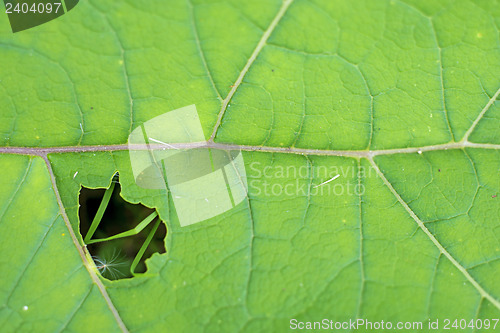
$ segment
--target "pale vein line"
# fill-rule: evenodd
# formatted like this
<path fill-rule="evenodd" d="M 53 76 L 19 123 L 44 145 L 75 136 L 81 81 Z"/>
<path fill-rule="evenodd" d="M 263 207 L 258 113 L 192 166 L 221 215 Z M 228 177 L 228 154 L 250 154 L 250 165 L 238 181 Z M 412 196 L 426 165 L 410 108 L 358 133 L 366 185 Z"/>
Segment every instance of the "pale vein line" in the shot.
<path fill-rule="evenodd" d="M 192 0 L 187 0 L 187 2 L 190 8 L 190 16 L 193 29 L 193 32 L 197 46 L 203 65 L 213 87 L 216 93 L 219 100 L 223 100 L 216 86 L 211 73 L 208 67 L 208 66 L 203 50 L 201 46 L 198 30 L 195 19 L 194 18 L 194 7 L 191 1 Z"/>
<path fill-rule="evenodd" d="M 427 299 L 427 315 L 430 319 L 431 315 L 430 307 L 431 307 L 432 296 L 434 292 L 434 288 L 436 277 L 438 270 L 438 268 L 442 254 L 441 251 L 436 260 L 436 265 L 435 265 L 432 278 L 430 282 L 430 287 Z"/>
<path fill-rule="evenodd" d="M 114 35 L 117 41 L 118 45 L 120 49 L 120 53 L 121 63 L 120 63 L 124 77 L 125 84 L 130 106 L 129 110 L 130 116 L 130 120 L 129 133 L 133 132 L 132 131 L 134 120 L 134 116 L 133 112 L 134 106 L 134 101 L 132 95 L 130 84 L 130 80 L 127 68 L 127 63 L 125 59 L 125 49 L 122 42 L 117 33 L 115 29 L 109 20 L 106 14 L 100 13 L 104 18 Z"/>
<path fill-rule="evenodd" d="M 440 70 L 441 74 L 440 77 L 441 81 L 443 106 L 447 123 L 453 140 L 454 140 L 454 135 L 451 128 L 446 107 L 444 92 L 443 74 L 442 57 L 442 50 L 439 45 L 436 31 L 432 17 L 430 17 L 417 8 L 406 3 L 402 1 L 398 1 L 403 5 L 411 9 L 418 13 L 427 19 L 430 23 L 432 28 L 439 54 L 439 58 Z M 480 113 L 469 129 L 465 134 L 461 141 L 467 142 L 470 135 L 473 131 L 477 124 L 481 119 L 484 114 L 489 108 L 493 104 L 500 93 L 500 88 L 495 94 L 489 101 Z"/>
<path fill-rule="evenodd" d="M 236 166 L 235 167 L 234 162 L 231 165 L 236 173 L 238 177 L 240 184 L 244 187 L 247 205 L 249 214 L 250 222 L 249 259 L 249 271 L 248 278 L 246 282 L 246 288 L 244 288 L 245 306 L 245 311 L 250 315 L 249 306 L 249 297 L 248 292 L 250 289 L 250 285 L 252 278 L 254 261 L 253 260 L 253 254 L 255 238 L 255 221 L 253 215 L 251 202 L 248 193 L 248 188 L 246 182 Z"/>
<path fill-rule="evenodd" d="M 378 166 L 374 161 L 373 158 L 368 158 L 368 160 L 384 183 L 389 189 L 399 202 L 405 209 L 419 226 L 421 230 L 425 233 L 442 254 L 447 257 L 447 258 L 466 278 L 476 289 L 482 297 L 488 299 L 496 308 L 500 309 L 500 302 L 497 300 L 481 287 L 481 286 L 459 262 L 447 251 L 419 218 L 402 198 L 385 176 L 381 171 Z"/>
<path fill-rule="evenodd" d="M 204 141 L 206 142 L 173 143 L 168 145 L 162 144 L 149 144 L 151 145 L 132 144 L 93 146 L 76 146 L 54 147 L 0 147 L 0 153 L 42 156 L 53 153 L 71 153 L 100 152 L 133 150 L 146 150 L 150 149 L 155 150 L 180 149 L 207 148 L 226 150 L 232 150 L 251 151 L 277 153 L 286 153 L 302 155 L 334 156 L 347 157 L 363 157 L 368 158 L 382 155 L 407 154 L 431 151 L 441 151 L 457 149 L 474 148 L 483 149 L 500 150 L 500 144 L 489 144 L 473 143 L 465 141 L 436 145 L 417 147 L 388 149 L 382 150 L 331 150 L 309 149 L 280 147 L 257 146 L 217 143 Z"/>
<path fill-rule="evenodd" d="M 356 318 L 361 318 L 362 305 L 363 305 L 362 301 L 366 283 L 365 266 L 363 258 L 364 249 L 363 244 L 363 226 L 362 222 L 363 218 L 363 208 L 362 204 L 363 202 L 361 192 L 358 196 L 359 198 L 359 235 L 360 239 L 359 244 L 359 258 L 361 278 L 360 281 L 360 289 L 358 299 L 358 305 L 357 309 Z M 361 160 L 358 160 L 358 186 L 361 187 L 361 179 L 360 174 L 361 164 Z"/>
<path fill-rule="evenodd" d="M 497 91 L 482 110 L 478 116 L 472 124 L 468 131 L 466 132 L 462 141 L 466 142 L 471 134 L 474 130 L 477 125 L 482 118 L 483 116 L 488 110 L 491 106 L 496 100 L 500 94 L 500 87 Z"/>
<path fill-rule="evenodd" d="M 263 48 L 266 44 L 268 39 L 289 7 L 293 0 L 284 0 L 281 7 L 276 16 L 262 36 L 256 47 L 248 60 L 245 66 L 240 73 L 237 79 L 232 88 L 227 96 L 223 101 L 221 108 L 219 112 L 218 118 L 211 135 L 209 139 L 210 142 L 213 142 L 216 135 L 217 131 L 220 126 L 228 104 L 236 91 L 242 82 L 244 77 L 255 60 L 260 53 Z"/>
<path fill-rule="evenodd" d="M 58 217 L 57 215 L 56 217 L 47 228 L 41 239 L 36 246 L 32 249 L 33 251 L 30 257 L 24 267 L 20 272 L 16 278 L 16 281 L 13 286 L 10 290 L 4 302 L 5 305 L 8 305 L 13 294 L 16 290 L 24 277 L 26 272 L 39 252 L 40 249 L 44 243 L 50 231 Z"/>
<path fill-rule="evenodd" d="M 69 317 L 66 321 L 58 330 L 58 332 L 64 332 L 68 326 L 74 318 L 77 313 L 82 307 L 90 295 L 93 289 L 93 287 L 91 286 L 84 296 L 79 304 L 77 304 L 76 308 L 70 313 Z"/>
<path fill-rule="evenodd" d="M 255 222 L 253 214 L 251 202 L 247 192 L 246 196 L 246 200 L 247 204 L 250 223 L 249 232 L 249 247 L 248 254 L 249 252 L 248 265 L 249 269 L 248 276 L 246 283 L 246 288 L 244 288 L 245 306 L 246 312 L 251 315 L 250 306 L 249 307 L 250 301 L 250 297 L 249 293 L 250 287 L 252 280 L 254 268 L 254 262 L 253 257 L 254 259 L 255 229 Z"/>
<path fill-rule="evenodd" d="M 346 64 L 355 68 L 358 72 L 365 86 L 368 96 L 370 96 L 370 114 L 369 112 L 370 120 L 370 130 L 369 141 L 367 146 L 367 150 L 371 148 L 373 140 L 374 128 L 374 95 L 372 93 L 365 75 L 359 64 L 353 64 L 347 59 L 343 56 L 339 54 L 333 54 L 327 56 L 336 57 L 342 61 Z M 289 50 L 293 52 L 298 52 L 293 50 Z"/>
<path fill-rule="evenodd" d="M 79 139 L 78 144 L 79 145 L 83 139 L 84 133 L 83 125 L 85 126 L 84 114 L 79 101 L 77 93 L 75 84 L 71 78 L 67 69 L 59 62 L 54 60 L 45 54 L 36 49 L 14 45 L 2 44 L 2 47 L 24 52 L 34 52 L 39 56 L 61 69 L 70 84 L 73 96 L 74 96 L 74 102 L 78 109 L 80 117 L 80 123 L 81 134 Z M 16 114 L 18 115 L 17 109 L 16 105 L 12 102 L 13 105 L 16 110 Z M 12 100 L 10 96 L 8 97 Z"/>
<path fill-rule="evenodd" d="M 17 195 L 26 180 L 27 177 L 30 172 L 32 165 L 33 160 L 30 157 L 28 165 L 24 174 L 21 180 L 14 191 L 13 195 L 10 198 L 5 206 L 4 210 L 0 215 L 0 221 L 2 221 L 5 215 L 9 209 L 14 199 Z"/>
<path fill-rule="evenodd" d="M 290 146 L 295 147 L 299 138 L 300 137 L 304 122 L 307 115 L 306 112 L 306 107 L 307 101 L 306 94 L 305 81 L 304 70 L 305 56 L 301 73 L 302 80 L 301 85 L 302 89 L 303 101 L 302 115 L 298 130 L 295 137 L 293 144 Z M 270 132 L 271 134 L 272 128 L 271 127 L 269 134 Z"/>
<path fill-rule="evenodd" d="M 423 17 L 428 21 L 430 25 L 430 29 L 432 32 L 438 53 L 438 59 L 437 61 L 439 65 L 440 75 L 441 94 L 443 111 L 446 123 L 452 139 L 452 141 L 455 141 L 455 137 L 450 122 L 446 103 L 445 94 L 444 80 L 443 65 L 442 48 L 440 47 L 435 26 L 434 24 L 433 17 L 426 14 L 419 9 L 413 6 L 402 1 L 397 1 L 402 5 L 406 7 L 415 12 Z"/>
<path fill-rule="evenodd" d="M 436 46 L 438 51 L 439 61 L 440 79 L 441 89 L 442 95 L 441 93 L 443 111 L 444 113 L 446 122 L 453 141 L 455 141 L 455 137 L 453 132 L 449 118 L 446 102 L 445 93 L 444 78 L 443 67 L 443 63 L 442 50 L 439 44 L 438 38 L 437 37 L 437 33 L 432 18 L 428 18 L 431 24 L 431 26 L 435 40 Z"/>
<path fill-rule="evenodd" d="M 446 103 L 445 92 L 444 80 L 443 63 L 442 49 L 439 43 L 436 30 L 434 23 L 433 18 L 428 16 L 424 13 L 418 9 L 403 2 L 400 3 L 404 5 L 413 10 L 427 19 L 430 24 L 430 28 L 431 28 L 438 53 L 438 61 L 440 74 L 439 77 L 440 77 L 441 93 L 442 105 L 446 123 L 452 139 L 452 141 L 455 141 L 455 137 L 450 122 Z"/>
<path fill-rule="evenodd" d="M 89 264 L 84 248 L 80 245 L 74 232 L 71 224 L 67 215 L 59 193 L 54 174 L 51 164 L 47 157 L 48 156 L 42 156 L 45 162 L 50 176 L 52 185 L 59 207 L 62 216 L 72 240 L 79 254 L 84 265 L 89 273 L 92 280 L 97 286 L 105 301 L 108 307 L 112 313 L 116 321 L 122 332 L 128 333 L 128 329 L 127 329 L 114 305 L 111 300 L 104 286 L 98 277 L 93 269 Z"/>

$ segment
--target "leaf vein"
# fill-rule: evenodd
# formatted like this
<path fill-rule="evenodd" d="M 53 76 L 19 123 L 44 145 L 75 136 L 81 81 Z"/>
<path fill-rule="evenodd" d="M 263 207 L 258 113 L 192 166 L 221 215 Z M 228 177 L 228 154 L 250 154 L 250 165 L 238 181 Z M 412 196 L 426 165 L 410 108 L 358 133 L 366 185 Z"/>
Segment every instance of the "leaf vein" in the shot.
<path fill-rule="evenodd" d="M 482 297 L 488 299 L 496 308 L 500 310 L 500 302 L 490 294 L 473 278 L 466 268 L 459 263 L 443 246 L 408 205 L 402 198 L 385 176 L 372 158 L 368 158 L 370 163 L 376 171 L 376 172 L 397 200 L 405 209 L 417 224 L 419 227 L 428 237 L 437 248 L 465 277 L 478 292 Z"/>
<path fill-rule="evenodd" d="M 217 95 L 217 98 L 222 102 L 222 98 L 216 86 L 212 75 L 209 69 L 206 59 L 205 55 L 202 48 L 199 36 L 199 34 L 195 19 L 194 18 L 194 7 L 191 1 L 192 0 L 186 0 L 190 8 L 190 19 L 192 28 L 196 43 L 197 48 L 199 53 L 205 70 L 207 74 L 213 88 Z"/>
<path fill-rule="evenodd" d="M 112 302 L 103 284 L 87 260 L 90 256 L 90 254 L 86 253 L 86 248 L 80 245 L 77 239 L 70 221 L 67 215 L 57 186 L 55 176 L 51 164 L 47 156 L 43 156 L 51 181 L 54 193 L 55 194 L 60 211 L 61 216 L 62 216 L 72 240 L 80 256 L 82 261 L 88 272 L 93 283 L 96 284 L 109 309 L 112 313 L 119 327 L 124 333 L 129 333 L 117 310 Z"/>
<path fill-rule="evenodd" d="M 243 69 L 242 70 L 232 88 L 226 97 L 223 101 L 221 108 L 219 112 L 217 120 L 211 135 L 208 142 L 213 142 L 220 126 L 228 105 L 231 99 L 242 82 L 246 74 L 266 44 L 268 39 L 291 4 L 294 0 L 284 0 L 282 5 L 277 14 L 268 27 L 262 36 Z"/>

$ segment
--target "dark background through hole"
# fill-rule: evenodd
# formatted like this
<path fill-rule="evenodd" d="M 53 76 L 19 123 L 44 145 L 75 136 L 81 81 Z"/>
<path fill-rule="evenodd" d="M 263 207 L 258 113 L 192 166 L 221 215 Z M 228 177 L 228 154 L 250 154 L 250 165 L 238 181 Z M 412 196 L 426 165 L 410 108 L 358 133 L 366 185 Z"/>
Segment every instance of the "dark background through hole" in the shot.
<path fill-rule="evenodd" d="M 109 279 L 115 279 L 131 277 L 130 268 L 132 262 L 156 221 L 156 219 L 137 235 L 106 242 L 91 244 L 87 246 L 91 255 L 112 265 L 112 270 L 107 272 L 103 272 L 103 276 Z M 117 183 L 99 226 L 94 234 L 93 239 L 109 237 L 116 234 L 132 229 L 146 217 L 154 211 L 140 204 L 132 204 L 126 201 L 119 195 L 120 187 Z M 84 239 L 86 235 L 99 206 L 105 191 L 104 189 L 90 189 L 82 187 L 79 200 L 80 202 L 79 214 L 80 220 L 80 232 Z M 146 268 L 144 261 L 156 252 L 165 253 L 164 240 L 166 235 L 166 231 L 163 221 L 159 226 L 153 238 L 140 262 L 137 266 L 135 272 L 138 273 L 145 272 Z"/>

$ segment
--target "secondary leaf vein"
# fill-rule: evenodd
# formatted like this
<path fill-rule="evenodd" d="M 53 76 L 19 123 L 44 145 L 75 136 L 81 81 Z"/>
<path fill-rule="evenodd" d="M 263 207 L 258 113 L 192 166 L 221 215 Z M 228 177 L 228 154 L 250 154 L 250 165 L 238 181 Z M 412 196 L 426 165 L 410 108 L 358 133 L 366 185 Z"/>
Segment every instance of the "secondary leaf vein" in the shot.
<path fill-rule="evenodd" d="M 219 112 L 218 118 L 208 142 L 213 142 L 220 126 L 228 104 L 238 88 L 242 82 L 244 77 L 266 44 L 268 39 L 291 4 L 294 0 L 284 0 L 282 5 L 277 14 L 268 27 L 262 36 L 256 47 L 238 77 L 227 96 L 223 101 L 221 108 Z"/>
<path fill-rule="evenodd" d="M 410 215 L 420 228 L 429 238 L 432 242 L 439 250 L 465 277 L 479 293 L 484 298 L 488 299 L 496 308 L 500 310 L 500 302 L 496 299 L 483 288 L 457 260 L 450 254 L 429 230 L 415 213 L 402 198 L 385 176 L 374 161 L 373 158 L 369 158 L 370 163 L 376 171 L 378 175 L 391 192 Z"/>

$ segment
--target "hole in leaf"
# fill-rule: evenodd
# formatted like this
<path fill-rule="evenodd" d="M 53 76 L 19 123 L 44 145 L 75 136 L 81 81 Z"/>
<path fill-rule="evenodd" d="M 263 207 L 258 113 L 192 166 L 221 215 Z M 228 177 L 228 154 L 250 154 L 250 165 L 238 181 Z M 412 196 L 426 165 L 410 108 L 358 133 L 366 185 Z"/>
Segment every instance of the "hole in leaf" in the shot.
<path fill-rule="evenodd" d="M 80 193 L 80 204 L 79 213 L 81 234 L 94 261 L 102 276 L 111 280 L 133 277 L 131 270 L 136 274 L 146 272 L 145 260 L 155 253 L 165 253 L 164 241 L 166 234 L 166 229 L 154 210 L 139 204 L 132 204 L 124 200 L 120 195 L 118 176 L 114 176 L 112 186 L 108 189 L 91 189 L 82 187 Z"/>

